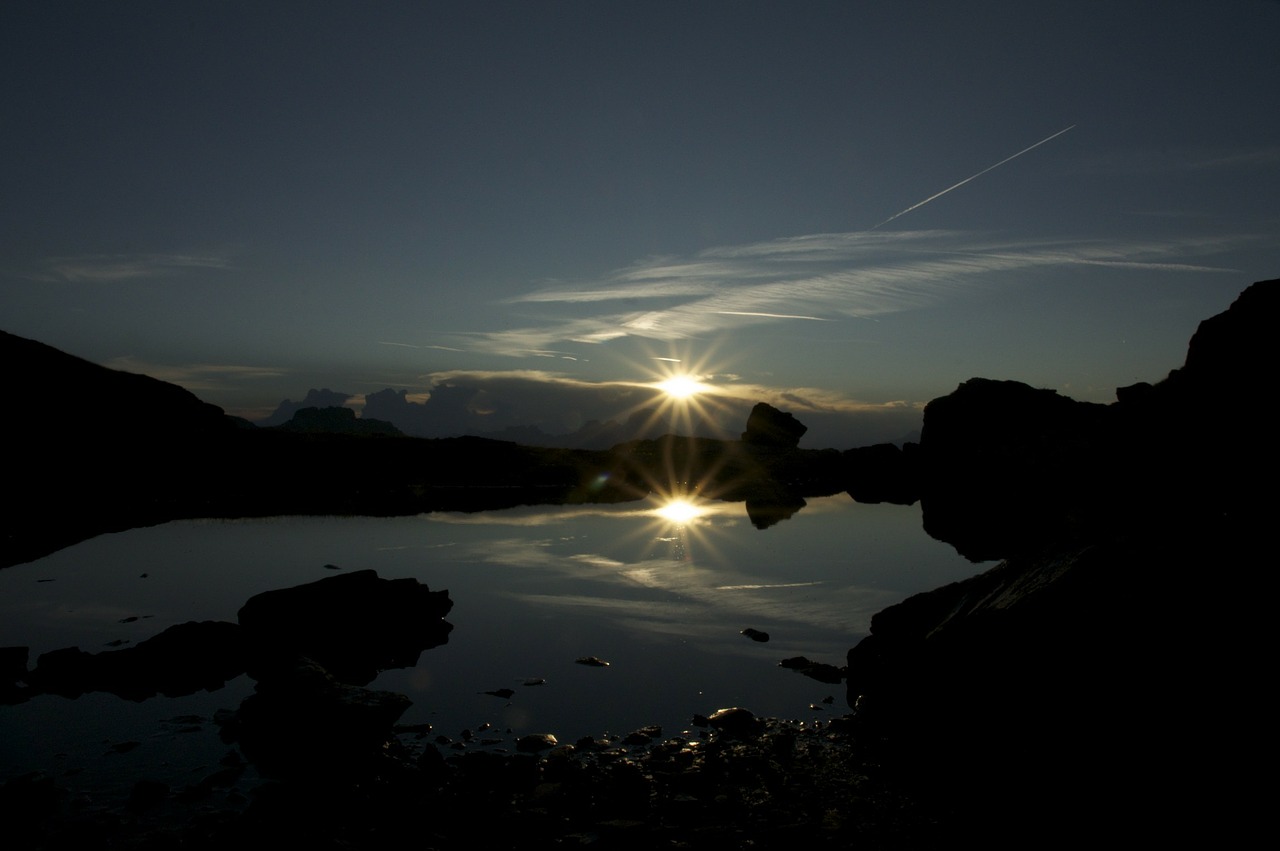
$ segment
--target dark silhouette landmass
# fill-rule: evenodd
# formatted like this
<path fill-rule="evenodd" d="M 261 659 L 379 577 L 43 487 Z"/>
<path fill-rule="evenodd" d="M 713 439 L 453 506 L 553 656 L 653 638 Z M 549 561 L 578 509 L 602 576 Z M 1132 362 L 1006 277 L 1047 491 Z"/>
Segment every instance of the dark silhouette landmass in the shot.
<path fill-rule="evenodd" d="M 1256 752 L 1264 732 L 1258 674 L 1269 665 L 1266 604 L 1254 587 L 1271 558 L 1277 449 L 1263 398 L 1275 372 L 1270 336 L 1280 319 L 1280 279 L 1253 284 L 1228 310 L 1199 324 L 1184 365 L 1159 383 L 1120 388 L 1114 405 L 1089 405 L 1013 382 L 974 379 L 927 406 L 920 445 L 898 456 L 886 449 L 855 452 L 894 499 L 920 498 L 927 530 L 974 559 L 1008 558 L 984 574 L 911 598 L 874 616 L 870 635 L 848 653 L 848 697 L 861 719 L 892 743 L 887 758 L 953 829 L 1003 845 L 1085 842 L 1105 832 L 1138 831 L 1150 842 L 1228 846 L 1247 842 L 1266 794 L 1238 764 L 1239 754 Z"/>
<path fill-rule="evenodd" d="M 11 444 L 27 462 L 9 480 L 12 505 L 0 530 L 0 567 L 27 561 L 98 534 L 186 518 L 294 515 L 408 515 L 437 510 L 474 511 L 522 505 L 628 501 L 659 490 L 749 501 L 753 519 L 761 529 L 799 510 L 805 497 L 834 494 L 843 489 L 835 450 L 803 450 L 790 446 L 669 435 L 622 443 L 603 451 L 538 447 L 476 437 L 426 439 L 402 436 L 391 424 L 338 407 L 292 407 L 289 420 L 270 428 L 257 428 L 202 401 L 184 389 L 148 377 L 104 368 L 33 341 L 0 332 L 0 351 L 25 408 L 37 416 L 11 416 L 6 424 Z M 320 390 L 307 395 L 320 401 L 342 395 Z"/>

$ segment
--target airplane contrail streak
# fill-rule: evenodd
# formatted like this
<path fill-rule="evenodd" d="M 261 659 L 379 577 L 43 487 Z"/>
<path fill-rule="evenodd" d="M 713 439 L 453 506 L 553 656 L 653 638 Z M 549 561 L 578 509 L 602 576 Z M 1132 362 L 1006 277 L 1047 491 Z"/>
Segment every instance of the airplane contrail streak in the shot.
<path fill-rule="evenodd" d="M 1073 124 L 998 162 L 967 178 L 893 215 L 871 228 L 874 230 L 958 188 L 1008 162 L 1066 133 L 1077 126 Z"/>

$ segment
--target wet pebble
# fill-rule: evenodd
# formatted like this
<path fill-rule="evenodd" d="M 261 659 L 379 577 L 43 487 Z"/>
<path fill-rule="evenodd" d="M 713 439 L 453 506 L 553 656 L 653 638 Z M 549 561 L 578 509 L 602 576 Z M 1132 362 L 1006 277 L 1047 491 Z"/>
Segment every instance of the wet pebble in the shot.
<path fill-rule="evenodd" d="M 753 735 L 760 731 L 762 724 L 750 710 L 738 707 L 719 709 L 708 717 L 708 724 L 714 729 L 729 737 L 741 737 Z"/>
<path fill-rule="evenodd" d="M 555 736 L 551 734 L 528 734 L 516 739 L 516 750 L 522 753 L 534 753 L 556 747 L 559 743 Z"/>

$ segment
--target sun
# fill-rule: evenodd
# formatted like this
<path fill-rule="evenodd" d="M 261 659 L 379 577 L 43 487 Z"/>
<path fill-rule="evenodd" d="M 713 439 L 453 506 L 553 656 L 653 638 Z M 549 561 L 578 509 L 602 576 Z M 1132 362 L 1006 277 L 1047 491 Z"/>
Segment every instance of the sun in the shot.
<path fill-rule="evenodd" d="M 689 375 L 674 375 L 654 385 L 672 399 L 683 400 L 694 396 L 712 388 Z"/>

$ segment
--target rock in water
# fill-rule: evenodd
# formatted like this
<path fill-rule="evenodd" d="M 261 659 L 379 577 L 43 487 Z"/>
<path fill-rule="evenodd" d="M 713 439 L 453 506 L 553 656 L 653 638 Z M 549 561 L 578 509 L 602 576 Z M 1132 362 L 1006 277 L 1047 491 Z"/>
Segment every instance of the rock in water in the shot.
<path fill-rule="evenodd" d="M 529 734 L 520 737 L 516 742 L 516 747 L 519 752 L 524 753 L 533 753 L 558 746 L 558 740 L 553 734 Z"/>
<path fill-rule="evenodd" d="M 763 729 L 763 723 L 749 710 L 738 707 L 720 709 L 710 715 L 707 720 L 710 726 L 724 735 L 733 738 L 744 738 L 755 735 Z"/>
<path fill-rule="evenodd" d="M 415 579 L 382 580 L 372 569 L 338 574 L 307 584 L 265 592 L 249 599 L 237 614 L 249 642 L 265 651 L 259 663 L 274 655 L 300 654 L 315 660 L 338 680 L 360 686 L 369 683 L 383 669 L 414 666 L 422 650 L 446 643 L 452 626 L 442 619 L 453 607 L 447 591 L 433 591 Z M 249 673 L 255 673 L 252 659 Z"/>
<path fill-rule="evenodd" d="M 785 449 L 796 448 L 801 438 L 808 428 L 797 420 L 791 413 L 781 411 L 766 403 L 761 402 L 755 405 L 749 415 L 746 428 L 741 437 L 744 443 L 765 447 Z"/>

